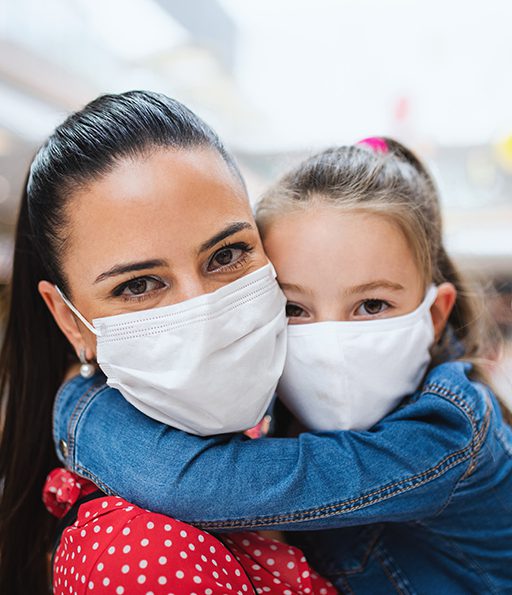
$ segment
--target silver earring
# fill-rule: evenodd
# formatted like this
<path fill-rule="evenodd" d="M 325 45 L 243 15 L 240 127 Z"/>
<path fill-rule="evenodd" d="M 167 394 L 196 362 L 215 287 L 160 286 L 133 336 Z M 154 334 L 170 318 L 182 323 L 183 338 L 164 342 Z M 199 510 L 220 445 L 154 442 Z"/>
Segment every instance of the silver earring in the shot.
<path fill-rule="evenodd" d="M 92 377 L 95 373 L 95 366 L 87 361 L 85 354 L 85 349 L 82 348 L 80 351 L 79 357 L 81 365 L 80 368 L 80 374 L 82 377 L 87 379 Z"/>

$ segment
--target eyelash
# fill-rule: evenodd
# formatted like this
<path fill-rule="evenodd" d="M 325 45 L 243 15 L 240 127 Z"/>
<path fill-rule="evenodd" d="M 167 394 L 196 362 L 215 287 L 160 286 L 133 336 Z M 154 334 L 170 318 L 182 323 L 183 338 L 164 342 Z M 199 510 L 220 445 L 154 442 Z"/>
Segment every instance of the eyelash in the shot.
<path fill-rule="evenodd" d="M 383 308 L 379 313 L 373 314 L 366 313 L 365 316 L 370 317 L 376 317 L 378 316 L 392 307 L 390 303 L 384 300 L 377 298 L 367 298 L 358 304 L 355 310 L 356 315 L 362 307 L 363 308 L 366 304 L 373 302 L 378 302 Z M 301 306 L 293 302 L 289 302 L 285 305 L 287 310 L 293 308 L 298 308 L 302 310 L 302 312 L 308 316 L 308 312 Z M 294 318 L 303 317 L 300 315 L 296 316 L 292 316 L 287 314 L 288 318 Z"/>
<path fill-rule="evenodd" d="M 239 242 L 237 243 L 228 243 L 221 245 L 209 259 L 207 265 L 207 269 L 218 254 L 224 250 L 229 249 L 237 249 L 242 250 L 243 254 L 234 264 L 228 265 L 223 266 L 212 272 L 226 271 L 230 271 L 235 270 L 241 267 L 246 261 L 249 255 L 254 249 L 254 248 L 245 242 Z"/>
<path fill-rule="evenodd" d="M 146 292 L 138 296 L 136 295 L 123 295 L 123 293 L 130 284 L 137 280 L 144 280 L 153 281 L 164 285 L 164 282 L 160 279 L 151 275 L 139 276 L 135 275 L 124 282 L 112 291 L 112 295 L 125 301 L 135 302 L 141 302 L 148 298 L 152 297 L 153 291 Z M 227 243 L 219 247 L 208 261 L 208 266 L 219 252 L 226 249 L 235 249 L 242 250 L 244 254 L 233 264 L 222 267 L 213 272 L 235 270 L 244 264 L 249 254 L 253 251 L 253 247 L 244 242 L 239 242 L 231 244 Z"/>
<path fill-rule="evenodd" d="M 384 305 L 384 309 L 379 312 L 375 314 L 365 314 L 368 316 L 378 316 L 378 315 L 392 307 L 390 303 L 385 300 L 377 298 L 367 298 L 360 303 L 357 308 L 356 311 L 357 312 L 363 307 L 367 304 L 373 302 L 379 302 L 383 307 Z"/>
<path fill-rule="evenodd" d="M 125 301 L 135 302 L 141 302 L 150 297 L 152 297 L 153 292 L 157 290 L 150 291 L 140 295 L 123 295 L 124 290 L 134 281 L 139 280 L 143 280 L 152 281 L 165 285 L 163 281 L 157 277 L 152 276 L 148 275 L 142 276 L 138 276 L 134 275 L 134 276 L 127 280 L 117 287 L 112 291 L 112 295 Z"/>

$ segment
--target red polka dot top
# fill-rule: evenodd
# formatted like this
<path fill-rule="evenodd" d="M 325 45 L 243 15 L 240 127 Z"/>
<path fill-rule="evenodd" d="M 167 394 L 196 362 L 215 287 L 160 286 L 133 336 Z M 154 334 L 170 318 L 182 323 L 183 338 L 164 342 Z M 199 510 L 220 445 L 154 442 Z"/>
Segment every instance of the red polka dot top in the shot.
<path fill-rule="evenodd" d="M 206 532 L 174 519 L 142 509 L 118 497 L 104 496 L 87 501 L 79 507 L 76 520 L 63 531 L 53 562 L 53 595 L 222 595 L 269 593 L 279 595 L 311 594 L 330 595 L 337 593 L 333 585 L 312 570 L 299 549 L 251 532 L 221 535 L 221 540 Z M 50 513 L 62 518 L 77 500 L 97 490 L 93 484 L 63 469 L 56 469 L 48 477 L 43 493 L 43 500 Z"/>

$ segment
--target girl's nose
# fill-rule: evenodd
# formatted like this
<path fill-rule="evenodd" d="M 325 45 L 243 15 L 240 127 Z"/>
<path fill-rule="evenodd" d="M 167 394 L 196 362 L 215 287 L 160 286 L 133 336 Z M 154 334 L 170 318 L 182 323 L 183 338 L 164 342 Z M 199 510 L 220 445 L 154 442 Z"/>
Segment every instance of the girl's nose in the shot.
<path fill-rule="evenodd" d="M 315 310 L 315 322 L 338 321 L 342 321 L 347 320 L 346 314 L 340 304 L 331 304 L 319 307 Z"/>

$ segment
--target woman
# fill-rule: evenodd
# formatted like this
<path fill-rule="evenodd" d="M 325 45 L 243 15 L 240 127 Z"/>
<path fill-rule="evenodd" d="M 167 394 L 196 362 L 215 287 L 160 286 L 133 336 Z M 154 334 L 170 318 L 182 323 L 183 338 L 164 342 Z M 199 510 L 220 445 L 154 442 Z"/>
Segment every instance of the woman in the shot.
<path fill-rule="evenodd" d="M 40 501 L 44 479 L 56 462 L 52 444 L 51 419 L 54 396 L 67 373 L 73 375 L 73 361 L 91 359 L 96 351 L 95 329 L 78 322 L 66 304 L 67 298 L 78 304 L 86 316 L 127 316 L 140 310 L 185 302 L 238 283 L 236 290 L 226 291 L 214 307 L 216 318 L 194 326 L 199 332 L 193 342 L 203 348 L 195 354 L 185 351 L 174 381 L 184 388 L 180 410 L 161 413 L 166 420 L 171 415 L 177 426 L 194 431 L 235 431 L 255 425 L 267 408 L 283 366 L 285 346 L 284 298 L 264 253 L 239 171 L 217 137 L 202 121 L 179 103 L 158 94 L 136 92 L 100 98 L 62 124 L 37 154 L 31 166 L 17 228 L 10 308 L 1 360 L 1 388 L 5 412 L 0 465 L 3 487 L 0 520 L 1 593 L 43 593 L 47 588 L 46 573 L 54 526 Z M 161 394 L 155 388 L 146 406 L 151 410 L 162 406 Z M 178 331 L 186 317 L 198 315 L 183 309 L 173 336 L 186 341 Z M 248 378 L 254 388 L 243 405 L 238 398 Z M 108 360 L 117 342 L 108 336 L 102 347 Z M 165 358 L 167 346 L 163 344 L 162 379 L 173 364 Z M 129 354 L 116 353 L 110 364 L 126 362 Z M 228 323 L 242 311 L 244 325 Z M 189 379 L 177 376 L 188 365 Z M 201 368 L 200 384 L 190 386 Z M 193 417 L 191 428 L 184 421 Z M 212 311 L 207 304 L 200 312 Z"/>

